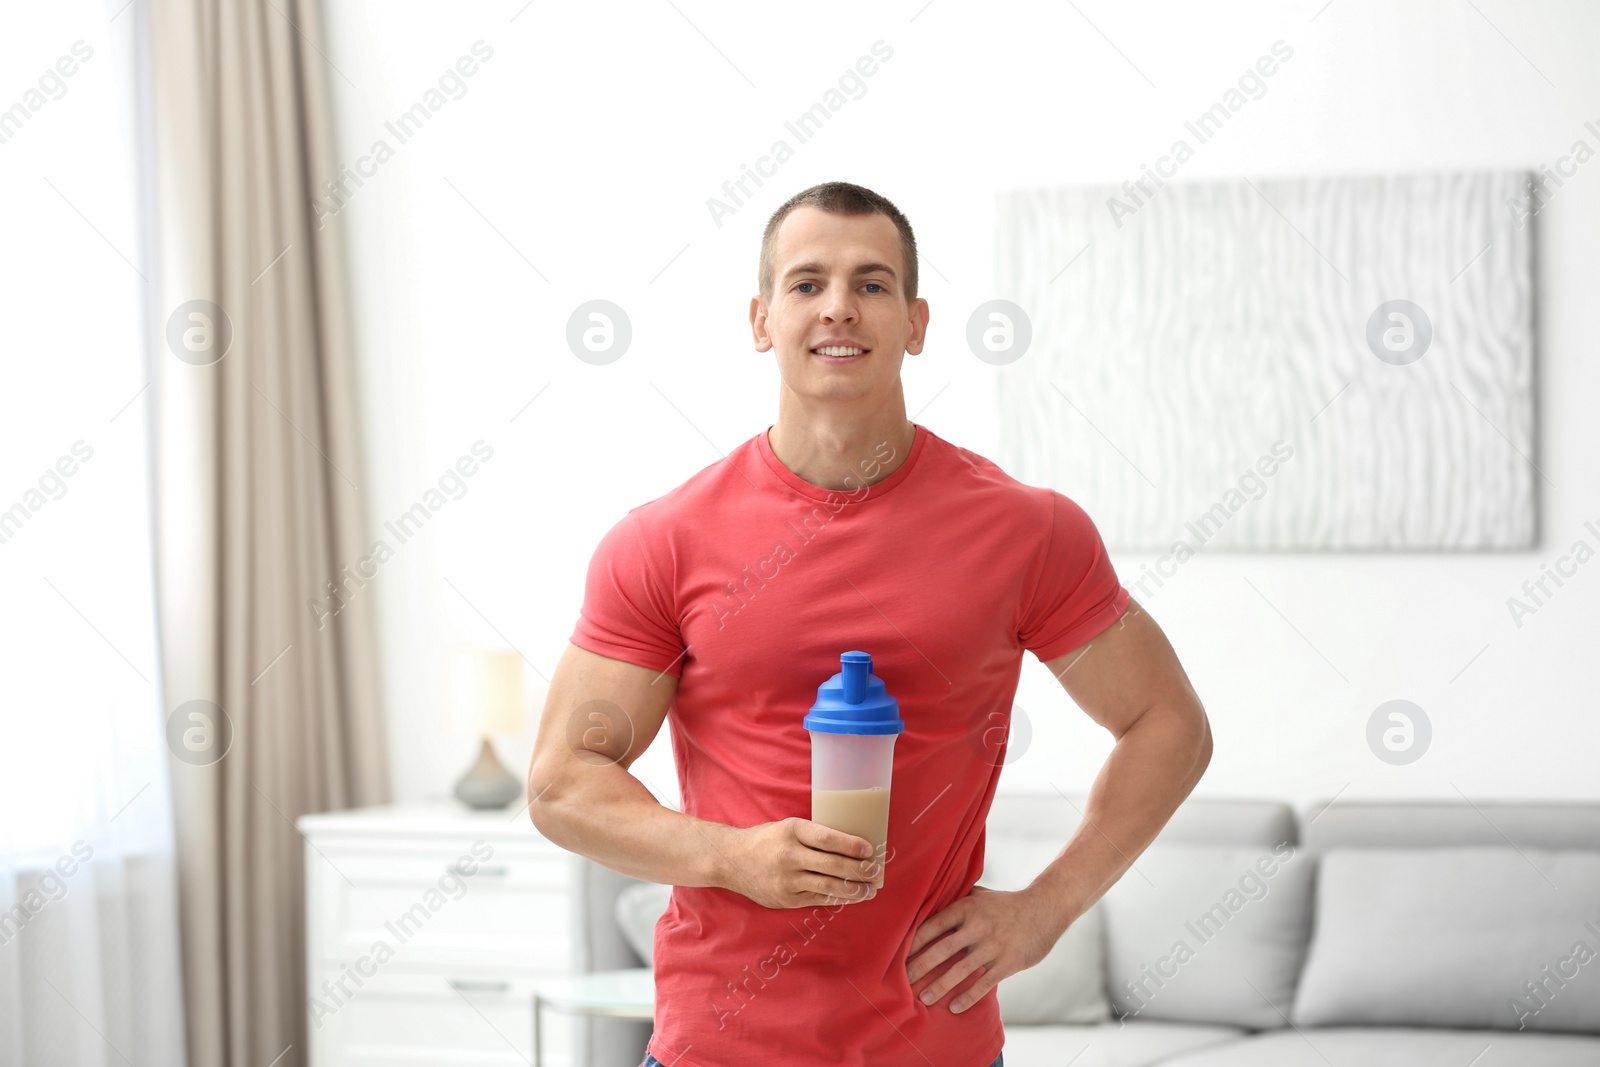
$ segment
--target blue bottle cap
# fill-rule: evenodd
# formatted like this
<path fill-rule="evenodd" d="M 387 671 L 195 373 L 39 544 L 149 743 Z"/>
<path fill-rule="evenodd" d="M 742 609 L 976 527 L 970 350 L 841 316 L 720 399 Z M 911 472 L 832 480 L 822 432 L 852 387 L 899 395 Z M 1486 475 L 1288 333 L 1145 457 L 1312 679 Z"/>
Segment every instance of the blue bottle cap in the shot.
<path fill-rule="evenodd" d="M 812 731 L 841 734 L 874 735 L 900 734 L 906 726 L 899 715 L 897 700 L 887 693 L 883 681 L 872 673 L 871 655 L 854 650 L 841 653 L 841 672 L 834 675 L 819 687 L 816 702 L 804 719 L 805 728 Z"/>

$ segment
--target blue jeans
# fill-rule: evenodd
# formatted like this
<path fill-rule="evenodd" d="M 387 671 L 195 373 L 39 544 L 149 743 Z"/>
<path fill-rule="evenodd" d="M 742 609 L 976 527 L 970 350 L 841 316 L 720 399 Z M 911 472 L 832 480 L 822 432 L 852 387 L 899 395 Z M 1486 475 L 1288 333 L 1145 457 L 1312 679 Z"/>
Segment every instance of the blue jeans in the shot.
<path fill-rule="evenodd" d="M 647 1053 L 645 1060 L 641 1063 L 640 1067 L 666 1067 L 652 1055 Z M 1004 1067 L 1003 1060 L 1003 1051 L 989 1067 Z"/>

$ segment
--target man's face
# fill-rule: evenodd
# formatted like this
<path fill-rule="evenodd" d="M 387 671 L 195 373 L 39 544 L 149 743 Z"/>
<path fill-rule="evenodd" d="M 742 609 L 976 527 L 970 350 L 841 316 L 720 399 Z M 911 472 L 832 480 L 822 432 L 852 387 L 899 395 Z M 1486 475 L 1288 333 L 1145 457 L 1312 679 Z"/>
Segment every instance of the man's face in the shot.
<path fill-rule="evenodd" d="M 752 299 L 751 318 L 757 351 L 774 350 L 785 388 L 802 397 L 823 400 L 888 400 L 899 387 L 899 373 L 904 354 L 921 352 L 928 318 L 928 303 L 920 298 L 907 305 L 901 241 L 895 224 L 884 215 L 838 215 L 808 205 L 794 210 L 782 221 L 775 241 L 773 293 L 769 304 L 759 296 Z M 863 355 L 830 360 L 812 351 L 830 341 L 865 350 Z"/>

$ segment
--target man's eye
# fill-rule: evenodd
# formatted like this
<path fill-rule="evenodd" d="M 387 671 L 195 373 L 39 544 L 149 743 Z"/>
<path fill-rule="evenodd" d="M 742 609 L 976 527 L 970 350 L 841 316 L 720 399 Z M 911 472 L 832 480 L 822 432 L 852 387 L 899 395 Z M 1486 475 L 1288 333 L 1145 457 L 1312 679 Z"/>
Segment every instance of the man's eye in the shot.
<path fill-rule="evenodd" d="M 795 289 L 798 291 L 807 292 L 803 287 L 808 286 L 812 286 L 816 284 L 811 282 L 802 282 L 796 284 Z M 873 287 L 877 290 L 886 291 L 881 283 L 865 283 L 865 285 Z"/>

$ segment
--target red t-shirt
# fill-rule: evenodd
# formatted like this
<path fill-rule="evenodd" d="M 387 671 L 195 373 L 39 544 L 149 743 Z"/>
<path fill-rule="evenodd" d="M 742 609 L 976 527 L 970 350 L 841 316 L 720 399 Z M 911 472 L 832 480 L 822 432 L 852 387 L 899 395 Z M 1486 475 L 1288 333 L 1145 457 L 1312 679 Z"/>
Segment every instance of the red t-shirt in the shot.
<path fill-rule="evenodd" d="M 873 900 L 815 908 L 769 909 L 730 889 L 677 886 L 654 935 L 655 1017 L 649 1052 L 669 1067 L 783 1067 L 988 1066 L 1000 1053 L 1004 1038 L 994 990 L 958 1015 L 950 1012 L 951 992 L 929 1007 L 917 997 L 955 962 L 947 961 L 912 987 L 904 968 L 917 925 L 969 892 L 983 871 L 985 823 L 1003 763 L 1004 739 L 1025 648 L 1046 662 L 1086 643 L 1122 615 L 1128 601 L 1089 516 L 1060 492 L 1018 483 L 991 462 L 918 426 L 905 462 L 878 483 L 833 492 L 802 480 L 777 459 L 765 430 L 665 495 L 632 509 L 604 535 L 589 565 L 583 608 L 570 642 L 594 653 L 679 676 L 668 718 L 684 813 L 740 827 L 810 815 L 810 736 L 801 721 L 846 650 L 868 651 L 906 725 L 895 743 L 885 884 Z M 861 459 L 862 482 L 894 459 L 887 440 Z"/>

